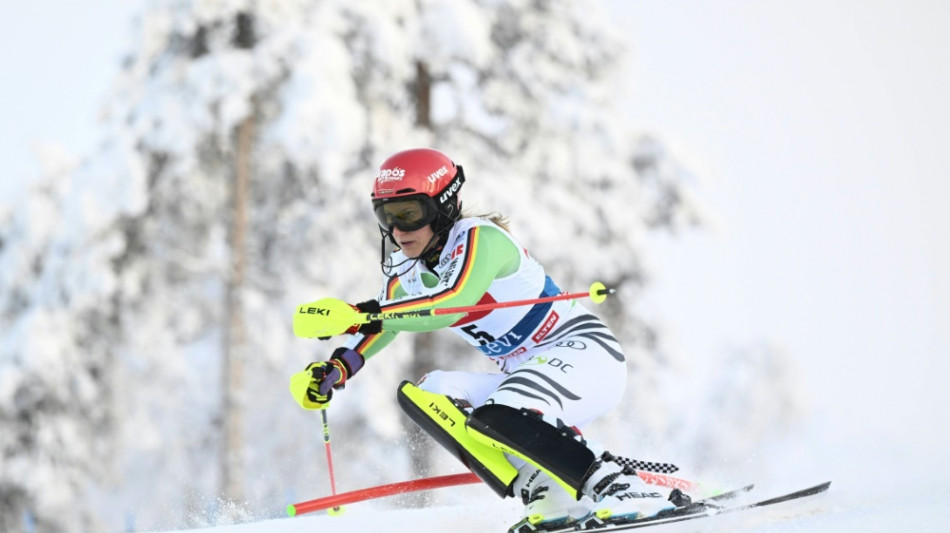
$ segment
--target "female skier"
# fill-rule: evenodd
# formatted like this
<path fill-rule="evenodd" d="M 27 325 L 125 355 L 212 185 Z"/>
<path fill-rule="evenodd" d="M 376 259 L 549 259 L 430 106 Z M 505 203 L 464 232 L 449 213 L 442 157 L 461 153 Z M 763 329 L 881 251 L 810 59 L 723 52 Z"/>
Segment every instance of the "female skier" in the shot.
<path fill-rule="evenodd" d="M 340 389 L 400 331 L 430 331 L 447 327 L 495 362 L 501 372 L 488 374 L 441 370 L 430 371 L 417 385 L 400 390 L 400 404 L 420 403 L 417 414 L 430 402 L 413 398 L 449 397 L 465 422 L 460 433 L 455 423 L 440 430 L 419 423 L 423 416 L 413 418 L 503 496 L 521 497 L 525 505 L 524 516 L 510 531 L 537 531 L 593 519 L 603 521 L 651 516 L 674 506 L 653 486 L 646 485 L 635 472 L 597 444 L 580 436 L 578 429 L 611 410 L 621 399 L 627 374 L 621 346 L 604 323 L 573 299 L 475 313 L 351 322 L 335 330 L 326 322 L 343 314 L 400 312 L 553 296 L 561 292 L 542 267 L 511 235 L 502 219 L 462 216 L 458 192 L 465 179 L 462 167 L 437 150 L 422 148 L 398 152 L 384 161 L 376 174 L 371 200 L 384 240 L 389 239 L 398 249 L 382 261 L 386 282 L 378 298 L 352 306 L 330 298 L 299 307 L 294 330 L 299 336 L 325 338 L 336 333 L 352 333 L 327 361 L 314 363 L 292 377 L 290 388 L 295 400 L 306 409 L 326 409 L 334 389 Z M 492 462 L 491 453 L 505 450 L 502 460 Z"/>

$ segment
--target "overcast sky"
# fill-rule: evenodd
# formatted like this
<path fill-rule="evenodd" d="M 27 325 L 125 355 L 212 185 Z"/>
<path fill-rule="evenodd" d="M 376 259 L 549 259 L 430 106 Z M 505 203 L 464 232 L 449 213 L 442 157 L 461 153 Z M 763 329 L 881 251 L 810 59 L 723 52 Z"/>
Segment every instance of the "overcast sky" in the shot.
<path fill-rule="evenodd" d="M 950 430 L 948 411 L 932 408 L 950 400 L 944 380 L 950 373 L 950 214 L 950 181 L 945 154 L 950 138 L 950 4 L 944 1 L 819 0 L 769 1 L 634 0 L 614 3 L 615 19 L 627 28 L 635 45 L 630 92 L 630 120 L 664 135 L 704 178 L 698 192 L 716 218 L 712 232 L 660 245 L 653 309 L 667 320 L 678 346 L 700 362 L 731 345 L 763 340 L 775 343 L 802 361 L 808 388 L 816 397 L 816 409 L 832 411 L 835 427 L 865 434 L 895 430 L 890 421 L 900 421 L 909 438 L 932 449 L 944 449 Z"/>
<path fill-rule="evenodd" d="M 0 152 L 4 187 L 35 174 L 39 168 L 32 151 L 35 143 L 41 141 L 58 143 L 76 155 L 88 153 L 94 144 L 94 134 L 99 111 L 112 81 L 119 70 L 121 56 L 131 30 L 129 17 L 135 2 L 116 0 L 95 0 L 87 2 L 73 2 L 66 0 L 44 0 L 36 2 L 23 2 L 16 0 L 0 0 L 0 71 L 4 80 L 0 87 Z"/>

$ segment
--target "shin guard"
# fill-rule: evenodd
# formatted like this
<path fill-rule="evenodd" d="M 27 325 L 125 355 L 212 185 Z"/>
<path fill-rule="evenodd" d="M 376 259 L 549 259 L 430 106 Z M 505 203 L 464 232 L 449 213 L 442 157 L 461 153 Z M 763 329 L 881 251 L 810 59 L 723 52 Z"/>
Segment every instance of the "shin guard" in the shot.
<path fill-rule="evenodd" d="M 418 425 L 458 459 L 498 494 L 503 497 L 512 495 L 511 486 L 518 472 L 509 462 L 502 451 L 479 442 L 466 431 L 466 422 L 467 415 L 457 403 L 447 396 L 424 391 L 405 380 L 400 386 L 397 393 L 398 403 L 405 413 Z"/>
<path fill-rule="evenodd" d="M 584 443 L 575 429 L 561 424 L 557 426 L 545 422 L 539 413 L 497 404 L 492 404 L 476 408 L 467 420 L 468 433 L 479 442 L 520 458 L 543 470 L 570 494 L 579 500 L 583 484 L 593 467 L 596 459 L 595 454 Z"/>

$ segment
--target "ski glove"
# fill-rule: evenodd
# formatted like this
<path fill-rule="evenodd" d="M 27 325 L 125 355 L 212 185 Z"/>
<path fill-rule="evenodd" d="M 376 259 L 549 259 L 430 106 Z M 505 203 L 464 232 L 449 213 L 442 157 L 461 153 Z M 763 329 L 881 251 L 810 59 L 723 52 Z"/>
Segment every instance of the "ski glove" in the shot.
<path fill-rule="evenodd" d="M 365 360 L 361 354 L 351 349 L 340 347 L 335 350 L 328 361 L 310 363 L 305 370 L 294 374 L 290 381 L 290 391 L 295 401 L 302 407 L 309 410 L 320 409 L 326 409 L 332 397 L 333 389 L 340 389 L 344 388 L 346 381 L 363 367 Z"/>
<path fill-rule="evenodd" d="M 382 332 L 382 320 L 366 320 L 363 314 L 368 313 L 381 313 L 379 301 L 371 300 L 352 305 L 336 298 L 325 298 L 311 303 L 302 304 L 298 307 L 293 320 L 293 329 L 296 336 L 307 338 L 315 337 L 324 340 L 336 335 L 361 333 L 366 334 L 376 334 Z"/>

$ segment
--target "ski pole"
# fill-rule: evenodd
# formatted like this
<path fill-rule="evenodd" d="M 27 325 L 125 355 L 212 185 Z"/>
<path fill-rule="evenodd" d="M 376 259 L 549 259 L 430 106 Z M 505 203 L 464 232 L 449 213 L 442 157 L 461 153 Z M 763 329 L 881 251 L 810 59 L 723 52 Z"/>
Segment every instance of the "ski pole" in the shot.
<path fill-rule="evenodd" d="M 602 282 L 594 282 L 587 292 L 563 293 L 552 296 L 521 300 L 501 302 L 495 302 L 459 307 L 430 308 L 407 311 L 392 311 L 377 313 L 361 313 L 349 304 L 334 298 L 326 298 L 313 302 L 299 305 L 293 319 L 293 329 L 296 336 L 305 338 L 326 337 L 342 334 L 355 324 L 364 324 L 376 321 L 434 316 L 438 315 L 463 314 L 513 307 L 524 306 L 563 300 L 579 299 L 588 297 L 595 303 L 602 303 L 608 295 L 613 294 L 616 290 L 606 288 Z"/>
<path fill-rule="evenodd" d="M 288 515 L 292 517 L 302 514 L 326 509 L 332 506 L 369 500 L 410 492 L 428 490 L 459 485 L 481 483 L 481 481 L 474 473 L 467 473 L 446 475 L 394 483 L 362 489 L 288 505 L 286 510 Z"/>
<path fill-rule="evenodd" d="M 589 297 L 596 304 L 602 303 L 608 295 L 615 293 L 615 289 L 607 289 L 602 282 L 594 282 L 587 292 L 563 293 L 553 296 L 530 299 L 501 302 L 496 302 L 459 307 L 433 308 L 400 312 L 364 313 L 359 315 L 359 322 L 364 323 L 377 320 L 402 319 L 462 313 L 470 313 L 505 308 L 531 305 L 556 301 L 578 299 Z"/>
<path fill-rule="evenodd" d="M 332 457 L 328 419 L 326 409 L 322 409 L 321 412 L 322 417 L 323 433 L 326 455 L 328 467 L 331 490 L 331 495 L 336 496 L 335 478 Z M 343 513 L 343 506 L 337 506 L 329 509 L 328 513 L 332 515 L 339 515 Z"/>

